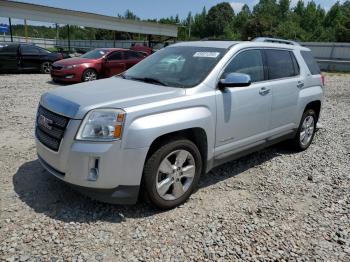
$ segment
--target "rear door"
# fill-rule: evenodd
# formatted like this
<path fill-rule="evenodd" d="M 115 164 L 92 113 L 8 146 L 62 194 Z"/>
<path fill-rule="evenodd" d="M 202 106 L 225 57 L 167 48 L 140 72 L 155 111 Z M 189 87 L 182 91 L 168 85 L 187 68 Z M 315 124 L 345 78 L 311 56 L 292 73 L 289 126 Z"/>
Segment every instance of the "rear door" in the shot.
<path fill-rule="evenodd" d="M 1 46 L 0 47 L 0 71 L 14 71 L 18 69 L 18 45 L 16 44 L 11 44 L 9 45 L 5 44 Z"/>
<path fill-rule="evenodd" d="M 130 68 L 134 65 L 141 61 L 145 56 L 142 54 L 138 52 L 132 51 L 125 51 L 126 59 L 126 66 L 128 70 Z"/>
<path fill-rule="evenodd" d="M 103 71 L 105 75 L 105 77 L 108 77 L 119 74 L 126 70 L 126 61 L 124 60 L 124 56 L 122 51 L 116 51 L 114 52 L 113 52 L 106 57 L 106 60 L 103 65 Z"/>
<path fill-rule="evenodd" d="M 298 108 L 297 105 L 298 101 L 299 91 L 303 84 L 300 74 L 300 69 L 294 54 L 292 50 L 276 49 L 264 49 L 265 61 L 268 71 L 268 88 L 271 89 L 272 96 L 271 113 L 271 121 L 270 125 L 271 135 L 278 135 L 283 133 L 287 133 L 300 124 L 295 122 Z"/>

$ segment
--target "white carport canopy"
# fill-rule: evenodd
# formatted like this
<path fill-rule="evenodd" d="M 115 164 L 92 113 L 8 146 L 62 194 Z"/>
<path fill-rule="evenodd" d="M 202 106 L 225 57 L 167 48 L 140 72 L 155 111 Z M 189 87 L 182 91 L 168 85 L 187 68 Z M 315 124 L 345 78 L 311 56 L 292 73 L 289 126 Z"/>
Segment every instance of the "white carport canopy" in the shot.
<path fill-rule="evenodd" d="M 118 31 L 143 34 L 173 37 L 177 37 L 177 27 L 172 25 L 167 25 L 155 23 L 121 19 L 114 17 L 96 14 L 51 7 L 26 3 L 0 0 L 0 16 L 37 21 L 61 24 L 65 24 L 96 28 Z"/>

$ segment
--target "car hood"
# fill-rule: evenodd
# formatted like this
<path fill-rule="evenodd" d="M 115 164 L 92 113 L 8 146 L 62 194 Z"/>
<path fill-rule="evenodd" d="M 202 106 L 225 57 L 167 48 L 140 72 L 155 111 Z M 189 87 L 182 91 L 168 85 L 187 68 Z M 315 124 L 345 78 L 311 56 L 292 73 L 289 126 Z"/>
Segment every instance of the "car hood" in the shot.
<path fill-rule="evenodd" d="M 176 88 L 150 84 L 138 81 L 127 80 L 117 77 L 111 77 L 111 78 L 56 88 L 42 95 L 40 103 L 41 105 L 54 112 L 76 119 L 82 119 L 87 112 L 96 108 L 120 108 L 124 109 L 130 107 L 155 102 L 167 100 L 185 95 L 185 90 L 180 88 Z"/>
<path fill-rule="evenodd" d="M 65 66 L 81 64 L 85 63 L 89 63 L 95 61 L 97 61 L 96 60 L 84 58 L 76 57 L 72 58 L 69 58 L 58 61 L 53 64 L 56 66 Z"/>

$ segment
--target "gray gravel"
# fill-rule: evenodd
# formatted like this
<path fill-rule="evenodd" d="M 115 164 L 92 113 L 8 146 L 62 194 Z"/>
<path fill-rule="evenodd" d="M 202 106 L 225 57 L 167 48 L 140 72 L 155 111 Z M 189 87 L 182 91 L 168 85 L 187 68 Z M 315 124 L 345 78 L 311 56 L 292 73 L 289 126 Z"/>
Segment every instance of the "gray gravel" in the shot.
<path fill-rule="evenodd" d="M 165 212 L 160 212 L 143 203 L 133 206 L 114 206 L 93 201 L 80 195 L 45 172 L 36 159 L 33 136 L 33 126 L 36 107 L 41 93 L 55 87 L 46 75 L 24 74 L 20 75 L 0 75 L 0 171 L 1 220 L 0 225 L 0 259 L 11 261 L 172 261 L 198 260 L 203 261 L 221 260 L 226 261 L 238 260 L 251 261 L 315 261 L 349 261 L 350 251 L 350 75 L 337 76 L 327 75 L 327 93 L 321 121 L 324 128 L 317 133 L 313 144 L 306 152 L 294 153 L 279 145 L 226 164 L 202 177 L 199 190 L 181 207 Z"/>

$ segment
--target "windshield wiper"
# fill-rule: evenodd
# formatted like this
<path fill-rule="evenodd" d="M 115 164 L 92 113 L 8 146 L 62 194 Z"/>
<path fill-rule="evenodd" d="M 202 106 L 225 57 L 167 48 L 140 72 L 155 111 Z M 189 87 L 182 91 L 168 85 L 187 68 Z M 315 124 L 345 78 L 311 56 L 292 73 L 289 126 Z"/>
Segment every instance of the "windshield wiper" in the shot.
<path fill-rule="evenodd" d="M 140 81 L 148 83 L 158 84 L 164 86 L 168 86 L 167 84 L 155 78 L 147 77 L 142 78 L 140 77 L 141 78 L 135 77 L 127 77 L 127 79 L 133 80 Z"/>

